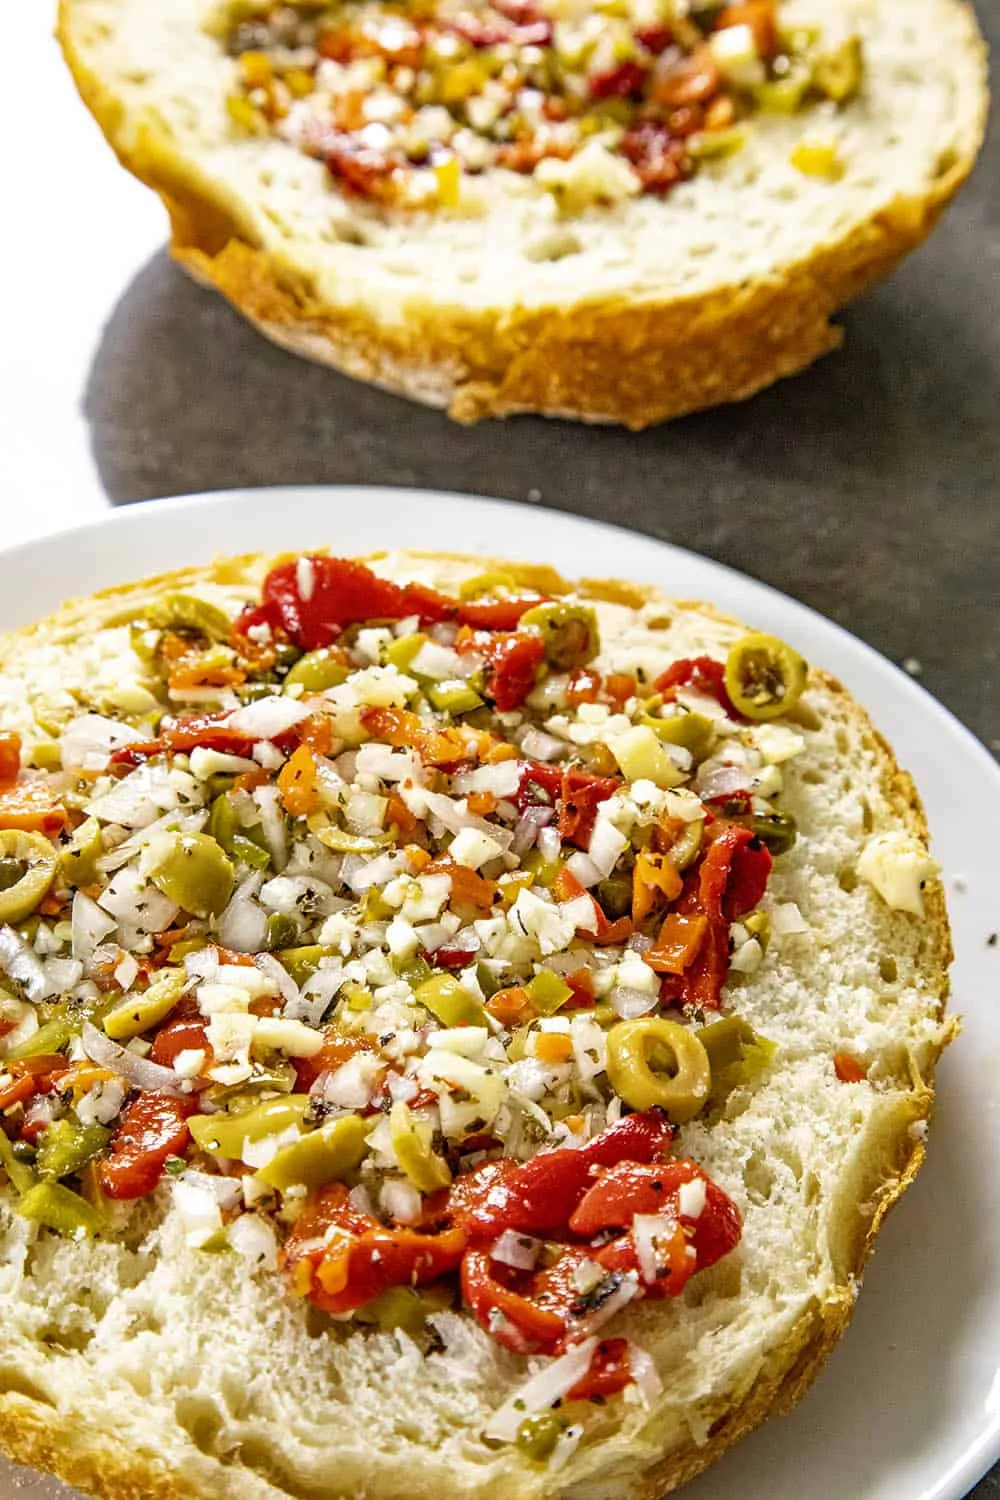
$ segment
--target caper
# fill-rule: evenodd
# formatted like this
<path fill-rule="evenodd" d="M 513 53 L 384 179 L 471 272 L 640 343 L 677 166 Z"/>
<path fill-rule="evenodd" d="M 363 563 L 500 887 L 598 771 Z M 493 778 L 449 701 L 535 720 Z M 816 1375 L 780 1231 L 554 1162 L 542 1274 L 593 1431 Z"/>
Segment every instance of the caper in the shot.
<path fill-rule="evenodd" d="M 608 917 L 614 920 L 629 914 L 632 903 L 632 877 L 627 874 L 617 873 L 599 882 L 596 889 L 597 900 Z"/>
<path fill-rule="evenodd" d="M 788 712 L 800 698 L 806 685 L 808 670 L 806 662 L 790 647 L 775 637 L 760 633 L 745 636 L 731 648 L 725 666 L 725 687 L 735 708 L 748 719 L 759 721 L 774 719 Z"/>
<path fill-rule="evenodd" d="M 547 1414 L 525 1418 L 518 1427 L 515 1440 L 516 1447 L 529 1458 L 537 1462 L 543 1462 L 552 1454 L 562 1433 L 562 1426 L 557 1417 Z"/>
<path fill-rule="evenodd" d="M 284 683 L 286 690 L 291 686 L 300 686 L 304 692 L 321 692 L 345 682 L 351 670 L 327 647 L 304 654 L 289 670 Z"/>
<path fill-rule="evenodd" d="M 539 630 L 544 644 L 546 657 L 550 664 L 561 671 L 583 666 L 600 652 L 600 640 L 596 615 L 592 607 L 561 602 L 553 602 L 533 607 L 521 616 L 520 627 L 533 627 Z"/>
<path fill-rule="evenodd" d="M 233 865 L 215 839 L 204 833 L 164 833 L 146 845 L 142 862 L 143 873 L 173 902 L 196 917 L 206 918 L 221 913 L 229 901 L 235 879 Z"/>

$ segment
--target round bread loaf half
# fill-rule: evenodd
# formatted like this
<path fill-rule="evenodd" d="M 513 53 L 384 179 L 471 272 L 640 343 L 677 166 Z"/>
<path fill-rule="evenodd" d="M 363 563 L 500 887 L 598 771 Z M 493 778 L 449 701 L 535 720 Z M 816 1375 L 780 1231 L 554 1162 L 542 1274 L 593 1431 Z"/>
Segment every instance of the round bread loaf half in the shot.
<path fill-rule="evenodd" d="M 437 407 L 464 421 L 528 411 L 640 427 L 704 407 L 744 398 L 838 346 L 841 334 L 830 318 L 923 240 L 974 163 L 986 115 L 985 54 L 971 7 L 958 0 L 759 0 L 727 5 L 698 0 L 432 0 L 407 8 L 391 0 L 273 3 L 261 0 L 61 0 L 60 38 L 80 90 L 124 165 L 161 194 L 170 212 L 175 256 L 195 277 L 219 289 L 270 338 L 295 352 Z"/>
<path fill-rule="evenodd" d="M 950 951 L 944 901 L 916 792 L 858 704 L 793 650 L 710 609 L 621 582 L 566 583 L 550 568 L 402 552 L 355 563 L 322 555 L 231 560 L 104 592 L 0 642 L 0 1449 L 99 1496 L 340 1500 L 352 1497 L 657 1497 L 706 1467 L 747 1430 L 800 1398 L 846 1326 L 879 1223 L 922 1163 L 936 1061 L 952 1030 L 943 1013 Z"/>

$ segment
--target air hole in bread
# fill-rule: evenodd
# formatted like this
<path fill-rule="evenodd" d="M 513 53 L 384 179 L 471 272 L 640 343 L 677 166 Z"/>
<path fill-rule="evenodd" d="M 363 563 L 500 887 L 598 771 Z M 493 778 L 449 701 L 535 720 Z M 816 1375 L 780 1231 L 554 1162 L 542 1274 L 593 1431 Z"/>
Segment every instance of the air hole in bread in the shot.
<path fill-rule="evenodd" d="M 0 1395 L 20 1395 L 43 1405 L 54 1407 L 55 1402 L 44 1389 L 21 1372 L 8 1368 L 0 1367 Z"/>
<path fill-rule="evenodd" d="M 175 1416 L 179 1425 L 188 1435 L 199 1450 L 207 1455 L 216 1456 L 219 1436 L 223 1426 L 223 1419 L 213 1399 L 205 1395 L 187 1394 L 177 1398 L 174 1405 Z"/>
<path fill-rule="evenodd" d="M 310 1477 L 302 1467 L 294 1474 L 282 1453 L 258 1438 L 252 1438 L 241 1442 L 239 1456 L 241 1465 L 251 1469 L 266 1479 L 277 1489 L 296 1500 L 330 1500 L 343 1492 L 336 1475 L 332 1473 L 325 1477 L 316 1476 Z"/>
<path fill-rule="evenodd" d="M 769 1200 L 774 1186 L 774 1175 L 770 1165 L 755 1151 L 747 1160 L 743 1169 L 743 1179 L 751 1200 L 758 1204 L 762 1204 Z"/>

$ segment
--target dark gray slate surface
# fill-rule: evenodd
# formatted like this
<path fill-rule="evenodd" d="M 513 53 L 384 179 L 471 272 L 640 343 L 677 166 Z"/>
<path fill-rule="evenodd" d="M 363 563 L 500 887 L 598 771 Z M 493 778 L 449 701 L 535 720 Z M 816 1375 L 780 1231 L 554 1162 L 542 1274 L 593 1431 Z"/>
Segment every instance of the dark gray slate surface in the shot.
<path fill-rule="evenodd" d="M 278 483 L 365 482 L 446 488 L 536 502 L 616 522 L 711 555 L 808 602 L 898 661 L 919 662 L 923 682 L 996 751 L 1000 749 L 1000 521 L 1000 125 L 995 121 L 977 174 L 931 242 L 888 283 L 845 316 L 846 347 L 804 375 L 744 404 L 639 435 L 526 419 L 465 430 L 441 416 L 302 363 L 267 345 L 212 294 L 193 286 L 161 254 L 128 287 L 111 319 L 90 376 L 86 404 L 99 469 L 111 499 L 124 503 L 175 493 Z M 980 0 L 980 15 L 1000 51 L 1000 2 Z M 975 1491 L 976 1500 L 1000 1500 L 1000 1468 Z"/>

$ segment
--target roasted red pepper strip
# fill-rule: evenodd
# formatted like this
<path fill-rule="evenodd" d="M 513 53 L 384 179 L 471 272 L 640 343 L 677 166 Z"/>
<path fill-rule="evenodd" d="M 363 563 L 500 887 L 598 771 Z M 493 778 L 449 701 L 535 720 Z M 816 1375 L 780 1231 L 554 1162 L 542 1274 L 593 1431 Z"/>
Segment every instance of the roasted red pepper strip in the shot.
<path fill-rule="evenodd" d="M 322 1309 L 332 1313 L 348 1312 L 362 1306 L 392 1287 L 422 1285 L 458 1268 L 466 1245 L 465 1234 L 455 1226 L 436 1233 L 420 1233 L 410 1229 L 390 1229 L 350 1204 L 347 1187 L 336 1182 L 312 1194 L 286 1243 L 285 1260 L 295 1285 Z M 296 1269 L 304 1262 L 308 1266 L 304 1274 Z"/>
<path fill-rule="evenodd" d="M 227 712 L 168 721 L 156 737 L 125 746 L 114 752 L 109 760 L 112 765 L 135 766 L 154 755 L 167 752 L 186 753 L 197 747 L 247 757 L 251 754 L 255 741 L 240 731 L 229 728 L 225 721 L 231 715 Z"/>
<path fill-rule="evenodd" d="M 20 770 L 21 738 L 16 732 L 0 732 L 0 786 L 5 786 L 15 781 Z"/>
<path fill-rule="evenodd" d="M 163 1027 L 155 1037 L 149 1056 L 150 1061 L 161 1066 L 172 1067 L 177 1056 L 183 1051 L 202 1050 L 211 1060 L 212 1052 L 207 1040 L 207 1029 L 209 1022 L 196 1014 L 177 1016 Z"/>
<path fill-rule="evenodd" d="M 278 566 L 265 577 L 262 596 L 265 618 L 273 625 L 278 623 L 295 644 L 307 652 L 331 644 L 348 625 L 371 620 L 395 620 L 416 614 L 424 624 L 453 618 L 457 602 L 420 585 L 401 586 L 377 576 L 371 569 L 353 560 L 316 556 Z"/>
<path fill-rule="evenodd" d="M 563 1148 L 541 1153 L 524 1164 L 513 1161 L 489 1162 L 458 1178 L 451 1191 L 448 1214 L 466 1231 L 472 1244 L 492 1243 L 506 1228 L 534 1234 L 556 1231 L 565 1226 L 591 1181 L 591 1169 L 624 1161 L 649 1162 L 659 1156 L 668 1146 L 675 1132 L 664 1115 L 654 1110 L 627 1116 L 580 1148 Z"/>
<path fill-rule="evenodd" d="M 119 1200 L 130 1200 L 150 1194 L 159 1183 L 167 1157 L 184 1155 L 190 1140 L 187 1118 L 197 1106 L 193 1100 L 179 1098 L 163 1093 L 151 1092 L 140 1095 L 128 1106 L 112 1139 L 108 1156 L 100 1163 L 98 1171 L 101 1188 L 108 1197 Z"/>
<path fill-rule="evenodd" d="M 473 628 L 495 631 L 515 631 L 522 616 L 529 610 L 550 601 L 545 597 L 472 600 L 457 603 L 457 617 L 460 622 Z"/>
<path fill-rule="evenodd" d="M 539 1305 L 532 1296 L 534 1277 L 530 1281 L 491 1259 L 488 1250 L 469 1250 L 463 1257 L 461 1269 L 461 1287 L 464 1302 L 480 1323 L 499 1343 L 517 1353 L 554 1352 L 565 1336 L 566 1330 L 565 1318 L 558 1311 Z M 512 1284 L 518 1280 L 527 1285 L 527 1292 L 518 1292 Z"/>
<path fill-rule="evenodd" d="M 764 894 L 773 861 L 768 849 L 748 829 L 719 820 L 709 830 L 710 843 L 703 857 L 685 881 L 685 889 L 674 910 L 678 916 L 707 918 L 708 925 L 695 955 L 679 975 L 667 974 L 661 982 L 661 1002 L 717 1010 L 729 967 L 728 925 L 755 908 Z"/>
<path fill-rule="evenodd" d="M 520 813 L 530 806 L 555 806 L 561 794 L 563 781 L 563 771 L 555 766 L 537 762 L 529 762 L 524 765 L 518 790 L 511 799 Z"/>
<path fill-rule="evenodd" d="M 725 671 L 724 664 L 706 656 L 691 659 L 682 659 L 672 664 L 654 683 L 655 690 L 668 699 L 674 699 L 679 688 L 688 688 L 712 698 L 720 705 L 729 717 L 742 723 L 743 717 L 734 706 L 726 690 L 724 681 Z"/>

